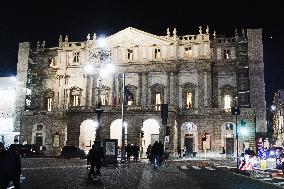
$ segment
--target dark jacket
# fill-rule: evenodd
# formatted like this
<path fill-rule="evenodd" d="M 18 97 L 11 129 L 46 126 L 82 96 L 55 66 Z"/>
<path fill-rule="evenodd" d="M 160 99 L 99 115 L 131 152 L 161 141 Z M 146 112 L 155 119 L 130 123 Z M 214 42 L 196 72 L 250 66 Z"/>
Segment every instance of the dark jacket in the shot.
<path fill-rule="evenodd" d="M 94 146 L 93 148 L 89 150 L 88 158 L 88 162 L 92 164 L 102 163 L 101 162 L 104 156 L 103 154 L 103 150 L 102 147 L 98 146 Z"/>

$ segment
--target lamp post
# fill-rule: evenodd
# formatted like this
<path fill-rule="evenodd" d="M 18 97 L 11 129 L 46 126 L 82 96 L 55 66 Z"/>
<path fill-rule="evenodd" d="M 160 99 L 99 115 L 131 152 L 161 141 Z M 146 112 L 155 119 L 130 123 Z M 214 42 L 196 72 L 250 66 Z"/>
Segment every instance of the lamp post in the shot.
<path fill-rule="evenodd" d="M 255 141 L 255 151 L 257 154 L 257 138 L 256 135 L 257 137 L 256 133 L 257 135 L 256 127 L 256 110 L 254 107 L 253 111 L 254 119 L 254 127 Z"/>
<path fill-rule="evenodd" d="M 98 102 L 96 107 L 95 112 L 97 116 L 98 126 L 96 132 L 96 141 L 100 141 L 101 139 L 101 116 L 103 112 L 102 105 L 101 93 L 102 87 L 102 78 L 105 77 L 113 71 L 110 67 L 106 67 L 104 70 L 103 66 L 106 66 L 105 61 L 110 59 L 111 54 L 110 53 L 110 52 L 105 49 L 106 41 L 104 37 L 100 37 L 97 41 L 97 44 L 99 48 L 95 55 L 95 57 L 99 62 L 100 66 L 100 70 L 98 76 L 98 80 L 99 84 L 98 89 Z"/>
<path fill-rule="evenodd" d="M 237 163 L 237 167 L 238 169 L 239 161 L 239 150 L 238 145 L 239 147 L 238 136 L 238 127 L 237 118 L 239 114 L 240 116 L 240 110 L 238 106 L 238 102 L 237 101 L 238 97 L 237 96 L 234 98 L 235 104 L 234 108 L 233 106 L 231 110 L 232 115 L 235 115 L 236 117 L 235 116 L 236 120 L 235 122 L 236 126 L 236 149 Z"/>

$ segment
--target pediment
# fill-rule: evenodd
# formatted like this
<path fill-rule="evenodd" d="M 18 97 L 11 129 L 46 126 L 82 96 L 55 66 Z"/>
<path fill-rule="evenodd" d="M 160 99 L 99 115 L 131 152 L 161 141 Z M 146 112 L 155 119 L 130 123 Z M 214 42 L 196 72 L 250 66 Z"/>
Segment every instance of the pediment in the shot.
<path fill-rule="evenodd" d="M 108 37 L 107 38 L 107 43 L 109 47 L 121 47 L 126 46 L 128 47 L 141 46 L 164 45 L 168 45 L 174 42 L 173 40 L 163 38 L 159 36 L 142 31 L 131 27 L 129 27 L 116 33 Z"/>

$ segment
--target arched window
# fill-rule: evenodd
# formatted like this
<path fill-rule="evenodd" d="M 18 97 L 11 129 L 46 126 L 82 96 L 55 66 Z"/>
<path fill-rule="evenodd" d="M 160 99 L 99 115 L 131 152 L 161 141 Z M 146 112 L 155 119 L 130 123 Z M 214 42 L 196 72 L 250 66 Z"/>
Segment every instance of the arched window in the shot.
<path fill-rule="evenodd" d="M 183 102 L 182 104 L 183 108 L 188 109 L 194 108 L 195 95 L 195 91 L 196 85 L 191 83 L 186 83 L 181 86 L 182 90 L 182 102 Z"/>
<path fill-rule="evenodd" d="M 155 105 L 155 109 L 158 110 L 160 110 L 161 106 L 162 102 L 163 104 L 164 98 L 164 86 L 160 84 L 157 83 L 155 84 L 151 87 L 151 91 L 152 97 L 151 95 L 152 100 L 152 104 Z"/>
<path fill-rule="evenodd" d="M 53 109 L 53 103 L 54 95 L 54 91 L 53 91 L 50 89 L 49 89 L 45 91 L 43 96 L 44 100 L 43 98 L 44 108 L 44 110 L 47 111 L 52 111 Z"/>
<path fill-rule="evenodd" d="M 225 85 L 220 88 L 221 92 L 221 102 L 223 109 L 226 112 L 230 112 L 231 110 L 232 105 L 233 107 L 233 101 L 235 92 L 235 88 L 229 85 Z"/>

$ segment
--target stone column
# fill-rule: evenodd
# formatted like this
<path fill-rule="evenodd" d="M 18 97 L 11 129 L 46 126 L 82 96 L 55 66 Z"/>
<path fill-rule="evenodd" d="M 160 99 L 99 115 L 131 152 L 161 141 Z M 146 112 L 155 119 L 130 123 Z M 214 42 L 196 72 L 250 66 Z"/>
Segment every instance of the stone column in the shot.
<path fill-rule="evenodd" d="M 115 105 L 114 102 L 115 97 L 116 98 L 115 83 L 115 77 L 116 76 L 112 75 L 111 80 L 111 86 L 110 99 L 110 103 L 111 101 L 110 105 L 113 106 Z"/>
<path fill-rule="evenodd" d="M 137 105 L 140 106 L 141 106 L 142 94 L 142 73 L 138 73 L 138 82 L 137 97 Z"/>
<path fill-rule="evenodd" d="M 198 92 L 198 108 L 199 110 L 203 110 L 204 108 L 204 75 L 205 75 L 203 70 L 199 70 L 197 71 L 198 73 L 198 88 L 197 86 Z"/>
<path fill-rule="evenodd" d="M 89 106 L 91 105 L 90 101 L 91 102 L 90 98 L 91 90 L 91 81 L 92 77 L 89 75 L 87 75 L 86 78 L 86 99 L 85 106 Z"/>
<path fill-rule="evenodd" d="M 208 107 L 212 104 L 211 101 L 212 101 L 211 96 L 212 87 L 211 84 L 212 81 L 211 80 L 210 72 L 205 72 L 205 82 L 204 80 L 206 87 L 204 88 L 204 92 L 206 96 L 206 98 L 207 98 L 205 102 L 205 106 Z"/>
<path fill-rule="evenodd" d="M 179 73 L 177 72 L 173 72 L 173 75 L 171 75 L 170 84 L 171 91 L 170 92 L 170 101 L 171 105 L 175 107 L 175 108 L 178 107 L 179 97 Z"/>
<path fill-rule="evenodd" d="M 141 98 L 142 102 L 141 103 L 143 107 L 147 107 L 148 105 L 148 73 L 143 73 L 142 78 L 142 100 Z"/>
<path fill-rule="evenodd" d="M 93 102 L 91 103 L 94 108 L 96 105 L 96 95 L 97 81 L 97 75 L 93 75 L 92 80 L 93 80 L 92 83 L 92 100 L 91 101 Z"/>
<path fill-rule="evenodd" d="M 59 83 L 60 81 L 60 107 L 63 111 L 65 108 L 65 94 L 66 96 L 65 91 L 65 81 L 64 76 L 60 75 L 62 76 L 58 76 L 60 77 Z"/>
<path fill-rule="evenodd" d="M 167 77 L 166 87 L 165 98 L 165 102 L 166 104 L 170 104 L 170 98 L 171 94 L 170 96 L 171 91 L 170 84 L 171 84 L 170 80 L 171 82 L 170 78 L 170 74 L 168 71 L 166 75 Z"/>

